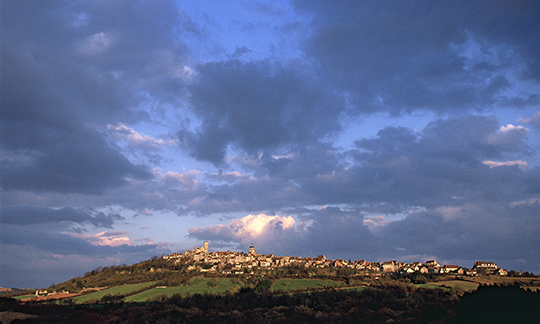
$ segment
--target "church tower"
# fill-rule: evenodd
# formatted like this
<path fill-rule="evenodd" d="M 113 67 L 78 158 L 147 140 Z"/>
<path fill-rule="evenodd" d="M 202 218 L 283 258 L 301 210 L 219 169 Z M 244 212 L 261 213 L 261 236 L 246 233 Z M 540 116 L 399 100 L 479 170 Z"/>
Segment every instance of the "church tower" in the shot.
<path fill-rule="evenodd" d="M 252 255 L 256 255 L 255 248 L 252 242 L 251 245 L 249 248 L 249 253 L 247 254 Z"/>
<path fill-rule="evenodd" d="M 204 253 L 209 253 L 209 245 L 208 241 L 204 241 L 203 245 L 203 249 Z"/>

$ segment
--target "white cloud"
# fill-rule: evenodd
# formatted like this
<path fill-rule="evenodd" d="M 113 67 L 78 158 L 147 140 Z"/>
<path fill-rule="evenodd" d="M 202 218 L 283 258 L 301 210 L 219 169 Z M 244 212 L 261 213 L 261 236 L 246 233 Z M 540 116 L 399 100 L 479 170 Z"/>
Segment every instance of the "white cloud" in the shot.
<path fill-rule="evenodd" d="M 513 202 L 509 205 L 512 207 L 521 206 L 534 205 L 540 202 L 540 198 L 532 198 L 532 199 L 516 201 L 517 202 Z"/>
<path fill-rule="evenodd" d="M 461 217 L 463 217 L 464 213 L 463 212 L 463 207 L 446 206 L 442 206 L 442 207 L 437 208 L 436 207 L 435 212 L 441 215 L 442 215 L 443 219 L 448 220 L 453 219 L 457 219 Z"/>
<path fill-rule="evenodd" d="M 253 179 L 250 174 L 243 173 L 239 171 L 222 172 L 221 169 L 219 172 L 211 173 L 205 173 L 205 177 L 209 180 L 214 180 L 228 182 L 236 182 L 236 181 L 244 179 L 244 180 Z"/>
<path fill-rule="evenodd" d="M 260 235 L 269 230 L 273 230 L 276 226 L 280 226 L 284 229 L 293 227 L 295 224 L 295 220 L 291 217 L 269 216 L 264 214 L 252 215 L 251 214 L 238 220 L 233 220 L 230 224 L 235 230 L 236 233 L 241 236 L 256 236 Z"/>
<path fill-rule="evenodd" d="M 126 236 L 127 232 L 117 231 L 105 231 L 93 235 L 89 234 L 69 233 L 68 234 L 73 237 L 82 239 L 87 240 L 90 244 L 98 246 L 114 246 L 129 245 L 129 246 L 133 245 L 130 239 Z"/>
<path fill-rule="evenodd" d="M 107 125 L 108 130 L 113 134 L 114 138 L 118 141 L 122 140 L 126 141 L 129 145 L 134 147 L 141 148 L 153 151 L 161 151 L 164 146 L 175 146 L 177 141 L 170 139 L 171 140 L 157 139 L 153 138 L 153 137 L 136 131 L 132 128 L 128 127 L 121 123 L 117 125 L 119 126 Z"/>
<path fill-rule="evenodd" d="M 373 230 L 377 228 L 378 227 L 386 225 L 390 223 L 390 221 L 385 220 L 385 217 L 381 215 L 377 216 L 375 216 L 367 218 L 366 218 L 363 220 L 363 224 L 369 228 L 371 230 Z"/>
<path fill-rule="evenodd" d="M 296 222 L 293 217 L 289 216 L 282 217 L 280 216 L 272 216 L 263 214 L 253 215 L 251 214 L 239 219 L 234 219 L 226 225 L 221 224 L 204 228 L 190 228 L 190 234 L 200 237 L 206 235 L 211 236 L 219 240 L 230 240 L 239 242 L 246 241 L 255 238 L 272 236 L 277 232 L 288 229 L 294 229 Z"/>
<path fill-rule="evenodd" d="M 112 42 L 112 37 L 109 35 L 102 32 L 90 36 L 80 43 L 79 47 L 79 51 L 85 54 L 98 54 L 103 52 L 107 50 L 110 46 Z"/>
<path fill-rule="evenodd" d="M 500 127 L 500 131 L 503 133 L 506 133 L 514 131 L 528 131 L 528 129 L 522 126 L 515 126 L 511 124 L 508 124 L 508 125 Z"/>
<path fill-rule="evenodd" d="M 483 164 L 488 166 L 491 168 L 503 166 L 517 166 L 523 171 L 527 170 L 528 166 L 527 162 L 522 160 L 510 161 L 502 162 L 492 161 L 486 160 L 488 161 L 483 161 Z"/>
<path fill-rule="evenodd" d="M 511 146 L 515 146 L 523 139 L 528 135 L 529 129 L 525 127 L 521 126 L 515 126 L 509 123 L 508 125 L 500 127 L 498 132 L 489 136 L 488 139 L 489 143 L 493 144 Z"/>
<path fill-rule="evenodd" d="M 530 118 L 522 118 L 518 120 L 518 121 L 531 126 L 537 130 L 540 130 L 540 111 L 538 111 Z"/>
<path fill-rule="evenodd" d="M 169 187 L 173 187 L 177 188 L 180 184 L 183 190 L 196 190 L 199 184 L 197 178 L 201 172 L 198 170 L 191 170 L 183 173 L 170 171 L 163 173 L 160 168 L 154 168 L 153 173 L 156 177 L 162 179 L 163 183 Z"/>

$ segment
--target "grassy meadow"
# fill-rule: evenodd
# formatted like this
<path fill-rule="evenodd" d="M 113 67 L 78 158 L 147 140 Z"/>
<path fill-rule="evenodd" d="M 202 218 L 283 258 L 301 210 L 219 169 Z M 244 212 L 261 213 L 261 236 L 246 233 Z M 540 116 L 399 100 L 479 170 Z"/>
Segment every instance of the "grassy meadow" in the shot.
<path fill-rule="evenodd" d="M 77 304 L 90 304 L 99 302 L 105 295 L 118 296 L 123 296 L 125 302 L 140 302 L 159 301 L 177 294 L 184 296 L 207 293 L 214 294 L 224 294 L 228 292 L 235 293 L 247 283 L 240 278 L 215 278 L 193 277 L 186 284 L 177 286 L 158 286 L 158 281 L 154 281 L 134 284 L 125 284 L 70 298 Z M 273 292 L 280 291 L 291 293 L 313 289 L 320 290 L 335 288 L 347 290 L 362 289 L 368 288 L 370 282 L 360 281 L 354 281 L 348 284 L 342 281 L 327 279 L 300 279 L 285 278 L 273 280 L 269 290 Z M 540 283 L 539 278 L 522 278 L 518 279 L 506 278 L 477 278 L 466 280 L 449 280 L 433 281 L 423 284 L 413 284 L 418 288 L 452 288 L 460 294 L 475 291 L 480 284 L 507 284 L 518 281 L 525 289 L 538 290 Z M 14 297 L 18 299 L 33 297 L 33 294 Z"/>
<path fill-rule="evenodd" d="M 30 294 L 26 295 L 21 295 L 13 297 L 15 299 L 19 300 L 31 298 L 35 296 L 34 294 Z"/>
<path fill-rule="evenodd" d="M 147 288 L 152 286 L 156 284 L 156 282 L 144 282 L 146 283 L 133 284 L 121 285 L 87 294 L 79 296 L 72 298 L 74 302 L 78 304 L 87 303 L 94 301 L 98 301 L 106 295 L 125 295 L 130 294 L 139 290 Z"/>
<path fill-rule="evenodd" d="M 142 302 L 154 300 L 161 296 L 170 297 L 175 294 L 188 295 L 208 293 L 217 294 L 225 293 L 226 291 L 233 292 L 239 289 L 243 285 L 240 283 L 235 283 L 235 279 L 225 278 L 218 278 L 214 279 L 198 277 L 194 277 L 187 285 L 176 286 L 172 287 L 158 288 L 156 287 L 125 298 L 125 302 Z M 209 282 L 212 280 L 217 286 L 213 287 L 210 287 Z"/>
<path fill-rule="evenodd" d="M 434 285 L 440 287 L 442 286 L 449 287 L 453 288 L 461 292 L 470 292 L 475 290 L 478 288 L 479 284 L 474 282 L 458 280 L 450 280 L 446 281 L 442 281 L 434 282 L 430 285 Z"/>
<path fill-rule="evenodd" d="M 316 289 L 320 289 L 330 287 L 339 287 L 344 285 L 344 283 L 340 281 L 331 280 L 315 279 L 279 279 L 273 282 L 271 287 L 271 291 L 275 291 L 279 290 L 287 292 L 291 291 L 308 289 L 311 288 Z"/>

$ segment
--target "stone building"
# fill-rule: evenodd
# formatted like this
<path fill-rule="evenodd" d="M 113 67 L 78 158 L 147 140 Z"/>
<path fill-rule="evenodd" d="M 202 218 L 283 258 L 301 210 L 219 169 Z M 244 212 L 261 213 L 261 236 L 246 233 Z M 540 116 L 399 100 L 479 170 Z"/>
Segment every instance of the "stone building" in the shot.
<path fill-rule="evenodd" d="M 249 248 L 249 253 L 248 253 L 249 255 L 256 256 L 257 254 L 255 250 L 255 248 L 252 242 L 251 245 Z"/>

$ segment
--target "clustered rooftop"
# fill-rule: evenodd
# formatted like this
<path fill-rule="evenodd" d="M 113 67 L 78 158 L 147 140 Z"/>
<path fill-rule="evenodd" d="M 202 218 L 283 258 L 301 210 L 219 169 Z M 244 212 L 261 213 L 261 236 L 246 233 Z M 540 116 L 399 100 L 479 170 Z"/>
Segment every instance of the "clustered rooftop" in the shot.
<path fill-rule="evenodd" d="M 252 273 L 254 268 L 271 269 L 295 264 L 316 268 L 351 268 L 368 273 L 416 273 L 453 274 L 475 276 L 480 272 L 505 276 L 508 272 L 504 269 L 500 269 L 494 262 L 477 261 L 471 269 L 466 268 L 455 265 L 441 265 L 435 260 L 423 262 L 404 263 L 393 260 L 385 262 L 369 262 L 364 260 L 346 261 L 341 259 L 333 260 L 327 259 L 324 255 L 320 255 L 316 258 L 306 257 L 276 256 L 269 254 L 265 255 L 256 253 L 255 248 L 252 243 L 248 253 L 227 251 L 223 252 L 209 252 L 209 243 L 205 241 L 202 248 L 197 247 L 193 250 L 185 250 L 184 254 L 178 253 L 163 256 L 163 259 L 176 263 L 190 261 L 196 262 L 188 269 L 212 272 L 220 272 L 224 274 L 237 274 Z M 200 264 L 207 265 L 201 268 Z"/>

